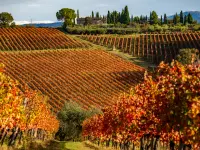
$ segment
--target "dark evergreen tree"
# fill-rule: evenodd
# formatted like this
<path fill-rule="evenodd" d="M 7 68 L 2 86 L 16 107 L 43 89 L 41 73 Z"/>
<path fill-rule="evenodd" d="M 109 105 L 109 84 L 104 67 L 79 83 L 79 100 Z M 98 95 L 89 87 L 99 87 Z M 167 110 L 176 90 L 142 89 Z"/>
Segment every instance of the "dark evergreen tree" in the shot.
<path fill-rule="evenodd" d="M 182 23 L 184 23 L 184 18 L 182 10 L 180 13 L 180 23 L 184 24 Z"/>
<path fill-rule="evenodd" d="M 168 15 L 164 14 L 164 24 L 168 24 L 168 21 L 167 16 Z"/>
<path fill-rule="evenodd" d="M 129 24 L 130 22 L 130 17 L 129 13 L 128 6 L 125 6 L 124 10 L 123 19 L 123 23 L 125 24 Z"/>
<path fill-rule="evenodd" d="M 189 12 L 188 17 L 188 23 L 191 24 L 193 23 L 193 18 L 191 14 Z"/>
<path fill-rule="evenodd" d="M 79 15 L 79 10 L 77 10 L 77 20 L 80 16 Z"/>
<path fill-rule="evenodd" d="M 150 12 L 149 23 L 152 24 L 152 12 Z"/>
<path fill-rule="evenodd" d="M 180 22 L 180 18 L 177 13 L 174 15 L 173 22 L 175 25 Z"/>
<path fill-rule="evenodd" d="M 131 23 L 133 23 L 134 19 L 132 14 L 131 17 Z"/>
<path fill-rule="evenodd" d="M 111 22 L 111 16 L 110 11 L 108 11 L 107 18 L 107 23 L 110 24 Z"/>
<path fill-rule="evenodd" d="M 92 10 L 92 18 L 94 18 L 94 12 Z"/>
<path fill-rule="evenodd" d="M 184 17 L 184 24 L 185 26 L 188 22 L 188 19 L 186 15 Z"/>
<path fill-rule="evenodd" d="M 161 18 L 160 23 L 162 26 L 163 22 L 163 18 L 161 14 Z"/>
<path fill-rule="evenodd" d="M 148 22 L 148 18 L 146 14 L 146 17 L 145 22 Z"/>
<path fill-rule="evenodd" d="M 99 12 L 96 12 L 96 18 L 100 18 Z"/>

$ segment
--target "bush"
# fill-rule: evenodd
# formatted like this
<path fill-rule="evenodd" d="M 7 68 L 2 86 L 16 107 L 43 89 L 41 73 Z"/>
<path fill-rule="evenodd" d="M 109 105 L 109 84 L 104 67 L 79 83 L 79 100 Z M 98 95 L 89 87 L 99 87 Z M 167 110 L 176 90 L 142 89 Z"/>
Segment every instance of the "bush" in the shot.
<path fill-rule="evenodd" d="M 56 134 L 56 139 L 58 136 L 60 140 L 63 141 L 76 140 L 80 140 L 81 138 L 82 126 L 82 122 L 87 118 L 92 116 L 96 114 L 100 114 L 101 112 L 99 109 L 91 108 L 88 110 L 83 109 L 81 106 L 74 102 L 69 101 L 69 102 L 66 103 L 63 108 L 58 114 L 58 118 L 60 122 L 60 125 L 59 130 Z"/>
<path fill-rule="evenodd" d="M 194 49 L 181 49 L 179 53 L 179 55 L 177 55 L 176 60 L 182 63 L 183 64 L 190 64 L 194 63 L 199 60 L 199 55 L 198 50 Z"/>

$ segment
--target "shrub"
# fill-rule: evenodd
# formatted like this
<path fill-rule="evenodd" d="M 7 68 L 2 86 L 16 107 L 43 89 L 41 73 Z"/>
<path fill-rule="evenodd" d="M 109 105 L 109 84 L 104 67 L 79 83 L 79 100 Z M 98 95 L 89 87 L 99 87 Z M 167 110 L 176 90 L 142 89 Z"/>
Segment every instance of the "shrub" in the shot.
<path fill-rule="evenodd" d="M 74 140 L 80 140 L 81 138 L 82 126 L 82 122 L 87 118 L 92 116 L 96 114 L 100 114 L 101 112 L 99 109 L 91 108 L 88 110 L 83 109 L 81 106 L 74 102 L 70 101 L 66 103 L 63 108 L 58 114 L 58 118 L 60 122 L 60 125 L 59 130 L 56 134 L 56 137 L 60 137 L 58 138 L 62 141 L 67 140 L 65 141 Z"/>
<path fill-rule="evenodd" d="M 199 57 L 198 50 L 194 49 L 181 49 L 179 53 L 179 55 L 177 55 L 176 60 L 177 60 L 183 64 L 191 64 L 197 61 L 198 61 Z"/>

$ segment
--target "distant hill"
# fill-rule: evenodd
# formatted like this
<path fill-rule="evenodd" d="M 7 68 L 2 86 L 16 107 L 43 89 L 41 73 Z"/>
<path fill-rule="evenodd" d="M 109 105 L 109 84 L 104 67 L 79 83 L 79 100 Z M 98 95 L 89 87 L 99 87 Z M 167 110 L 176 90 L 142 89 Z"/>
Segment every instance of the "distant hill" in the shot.
<path fill-rule="evenodd" d="M 61 27 L 62 26 L 62 22 L 55 22 L 53 23 L 38 23 L 28 24 L 24 24 L 21 26 L 32 25 L 30 26 L 41 27 L 49 27 L 54 28 Z"/>
<path fill-rule="evenodd" d="M 190 13 L 193 17 L 195 21 L 196 19 L 199 24 L 200 22 L 200 11 L 188 11 L 183 13 L 184 15 L 188 15 Z M 170 16 L 168 16 L 168 19 L 173 19 L 174 15 Z"/>

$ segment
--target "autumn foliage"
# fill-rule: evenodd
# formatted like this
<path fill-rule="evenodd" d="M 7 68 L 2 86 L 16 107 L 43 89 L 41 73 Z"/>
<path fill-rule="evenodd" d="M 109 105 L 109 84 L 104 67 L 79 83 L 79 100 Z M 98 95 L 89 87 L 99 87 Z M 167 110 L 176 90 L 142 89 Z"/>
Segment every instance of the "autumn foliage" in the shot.
<path fill-rule="evenodd" d="M 128 144 L 133 143 L 141 147 L 145 147 L 157 148 L 159 141 L 163 143 L 171 148 L 177 145 L 182 146 L 191 146 L 195 149 L 200 146 L 200 79 L 200 66 L 188 65 L 184 66 L 175 61 L 170 65 L 162 63 L 158 66 L 157 71 L 151 75 L 146 74 L 144 82 L 138 85 L 133 89 L 131 89 L 131 94 L 121 96 L 118 103 L 110 107 L 106 107 L 103 111 L 104 115 L 98 115 L 84 121 L 83 126 L 83 135 L 87 137 L 88 136 L 93 139 L 97 139 L 101 141 L 106 141 L 111 140 L 120 143 Z"/>
<path fill-rule="evenodd" d="M 35 130 L 34 135 L 36 138 L 37 136 L 37 130 L 42 130 L 43 132 L 42 136 L 44 140 L 45 136 L 49 136 L 56 132 L 59 126 L 59 123 L 56 118 L 51 112 L 48 105 L 45 100 L 46 98 L 42 95 L 30 90 L 27 88 L 25 88 L 25 92 L 21 93 L 23 92 L 20 90 L 18 82 L 13 80 L 4 73 L 4 67 L 1 63 L 0 65 L 0 132 L 0 139 L 1 143 L 3 143 L 6 137 L 12 129 L 12 135 L 10 135 L 9 140 L 9 145 L 10 145 L 16 140 L 17 136 L 19 137 L 20 135 L 20 141 L 24 135 L 25 137 L 27 132 Z"/>

